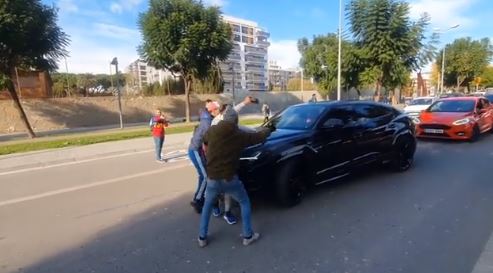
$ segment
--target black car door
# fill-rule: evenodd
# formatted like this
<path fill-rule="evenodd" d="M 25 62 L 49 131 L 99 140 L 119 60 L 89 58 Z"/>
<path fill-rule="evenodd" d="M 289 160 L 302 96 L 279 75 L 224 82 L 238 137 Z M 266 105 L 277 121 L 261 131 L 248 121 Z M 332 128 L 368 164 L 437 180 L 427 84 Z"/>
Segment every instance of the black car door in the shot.
<path fill-rule="evenodd" d="M 339 105 L 331 107 L 325 115 L 320 121 L 313 136 L 311 144 L 317 155 L 317 159 L 314 163 L 316 166 L 316 178 L 315 180 L 317 184 L 328 182 L 347 175 L 349 164 L 350 166 L 354 142 L 351 137 L 351 133 L 350 128 L 346 126 L 348 122 L 351 109 L 350 106 Z"/>
<path fill-rule="evenodd" d="M 393 133 L 392 126 L 390 123 L 394 117 L 394 113 L 390 108 L 375 104 L 354 104 L 354 115 L 355 120 L 351 121 L 351 132 L 355 145 L 355 150 L 352 161 L 352 166 L 359 166 L 368 164 L 380 159 L 381 155 L 387 153 L 391 143 Z"/>

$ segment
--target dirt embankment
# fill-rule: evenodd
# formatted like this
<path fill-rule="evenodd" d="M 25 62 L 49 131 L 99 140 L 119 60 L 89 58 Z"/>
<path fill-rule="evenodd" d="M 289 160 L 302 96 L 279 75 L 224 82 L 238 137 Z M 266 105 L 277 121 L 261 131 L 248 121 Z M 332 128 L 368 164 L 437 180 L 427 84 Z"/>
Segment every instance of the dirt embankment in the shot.
<path fill-rule="evenodd" d="M 43 131 L 63 129 L 113 125 L 119 124 L 118 102 L 116 97 L 82 97 L 78 98 L 38 99 L 28 99 L 22 100 L 22 104 L 35 131 Z M 122 97 L 123 120 L 125 124 L 147 122 L 156 108 L 160 108 L 169 119 L 181 118 L 185 117 L 185 96 L 162 96 L 158 97 Z M 292 104 L 300 103 L 300 92 L 240 92 L 235 93 L 236 102 L 241 101 L 247 94 L 259 98 L 261 104 L 245 107 L 242 113 L 260 113 L 262 103 L 268 103 L 274 112 Z M 9 100 L 0 101 L 0 134 L 5 134 L 25 131 L 13 102 Z M 208 98 L 230 103 L 232 99 L 231 93 L 226 95 L 191 95 L 191 116 L 196 116 L 200 107 L 204 106 L 204 101 Z M 314 91 L 305 91 L 305 102 Z"/>

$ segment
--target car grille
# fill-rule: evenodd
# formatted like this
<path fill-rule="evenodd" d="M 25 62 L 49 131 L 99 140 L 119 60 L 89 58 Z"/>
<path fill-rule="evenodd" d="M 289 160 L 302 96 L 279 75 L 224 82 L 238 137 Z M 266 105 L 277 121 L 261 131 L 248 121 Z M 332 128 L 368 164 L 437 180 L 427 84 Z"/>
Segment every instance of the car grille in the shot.
<path fill-rule="evenodd" d="M 440 129 L 447 130 L 451 128 L 450 126 L 441 124 L 419 124 L 420 128 L 425 129 Z"/>

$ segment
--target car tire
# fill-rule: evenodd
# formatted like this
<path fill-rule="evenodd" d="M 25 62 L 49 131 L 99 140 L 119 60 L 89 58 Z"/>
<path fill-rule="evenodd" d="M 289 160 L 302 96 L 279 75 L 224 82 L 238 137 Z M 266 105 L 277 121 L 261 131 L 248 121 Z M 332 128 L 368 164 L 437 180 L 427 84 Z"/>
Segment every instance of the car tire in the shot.
<path fill-rule="evenodd" d="M 410 136 L 406 135 L 398 138 L 394 146 L 394 157 L 391 161 L 390 165 L 392 170 L 396 172 L 403 172 L 408 170 L 412 167 L 414 160 L 414 156 L 416 149 L 416 139 Z"/>
<path fill-rule="evenodd" d="M 470 139 L 469 140 L 471 143 L 476 142 L 479 138 L 480 134 L 480 130 L 478 126 L 476 125 L 478 124 L 474 125 L 472 135 Z"/>
<path fill-rule="evenodd" d="M 275 188 L 275 192 L 277 200 L 282 206 L 289 207 L 295 206 L 301 202 L 303 198 L 306 189 L 306 185 L 302 174 L 302 170 L 299 164 L 294 161 L 289 161 L 280 168 L 277 178 Z"/>

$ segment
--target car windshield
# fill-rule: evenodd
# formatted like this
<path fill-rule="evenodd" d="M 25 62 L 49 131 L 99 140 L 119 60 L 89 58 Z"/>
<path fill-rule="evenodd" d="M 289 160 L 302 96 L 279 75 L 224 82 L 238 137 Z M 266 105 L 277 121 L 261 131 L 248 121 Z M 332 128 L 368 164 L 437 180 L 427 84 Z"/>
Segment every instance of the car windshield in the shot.
<path fill-rule="evenodd" d="M 471 112 L 474 110 L 475 102 L 474 100 L 445 100 L 443 101 L 438 101 L 431 106 L 428 110 L 428 112 Z"/>
<path fill-rule="evenodd" d="M 324 111 L 326 107 L 322 105 L 311 104 L 313 105 L 305 105 L 289 107 L 283 111 L 278 115 L 274 117 L 266 124 L 263 126 L 272 126 L 278 129 L 283 129 L 302 130 L 311 129 Z"/>
<path fill-rule="evenodd" d="M 489 103 L 493 103 L 493 94 L 486 94 L 485 97 L 491 102 Z"/>
<path fill-rule="evenodd" d="M 431 98 L 416 98 L 418 99 L 414 99 L 408 104 L 411 105 L 431 105 L 433 103 L 433 99 Z"/>

